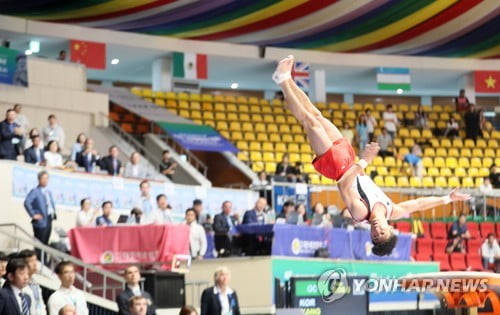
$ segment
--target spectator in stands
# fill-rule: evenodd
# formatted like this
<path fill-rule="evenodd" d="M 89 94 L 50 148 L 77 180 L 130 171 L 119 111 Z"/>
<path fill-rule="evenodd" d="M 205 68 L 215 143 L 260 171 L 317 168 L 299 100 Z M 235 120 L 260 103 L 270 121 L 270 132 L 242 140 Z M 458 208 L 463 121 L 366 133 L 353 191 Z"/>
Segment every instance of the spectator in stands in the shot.
<path fill-rule="evenodd" d="M 239 305 L 236 292 L 229 287 L 230 277 L 231 277 L 229 269 L 225 267 L 218 267 L 215 272 L 214 277 L 214 286 L 205 289 L 202 294 L 201 301 L 201 315 L 226 315 L 224 314 L 240 315 Z"/>
<path fill-rule="evenodd" d="M 66 61 L 67 57 L 67 54 L 65 50 L 61 50 L 59 53 L 58 58 L 57 56 L 57 60 L 62 61 Z"/>
<path fill-rule="evenodd" d="M 203 204 L 202 200 L 198 199 L 194 199 L 196 200 L 193 200 L 192 208 L 195 210 L 196 214 L 196 218 L 198 223 L 203 226 L 206 223 L 207 219 L 207 214 L 203 213 Z"/>
<path fill-rule="evenodd" d="M 46 164 L 47 167 L 53 168 L 57 168 L 61 169 L 64 168 L 62 155 L 60 153 L 60 148 L 58 142 L 55 140 L 50 140 L 48 143 L 46 149 L 45 147 L 44 157 Z"/>
<path fill-rule="evenodd" d="M 68 304 L 61 308 L 58 314 L 61 315 L 77 315 L 76 310 L 76 309 L 72 304 Z"/>
<path fill-rule="evenodd" d="M 141 209 L 143 213 L 144 217 L 144 222 L 152 222 L 154 214 L 153 213 L 156 208 L 157 203 L 154 197 L 151 195 L 150 191 L 151 189 L 149 180 L 142 180 L 139 186 L 140 188 L 140 195 L 136 202 L 135 201 L 134 207 Z"/>
<path fill-rule="evenodd" d="M 164 150 L 162 154 L 162 159 L 160 163 L 159 168 L 160 173 L 161 173 L 171 180 L 173 180 L 173 174 L 175 174 L 175 168 L 177 167 L 177 163 L 173 162 L 171 159 L 169 150 Z"/>
<path fill-rule="evenodd" d="M 454 222 L 450 228 L 449 233 L 449 240 L 458 236 L 464 239 L 470 239 L 470 233 L 468 230 L 466 223 L 466 216 L 463 212 L 459 217 L 457 221 Z"/>
<path fill-rule="evenodd" d="M 133 152 L 130 157 L 130 161 L 127 162 L 125 166 L 125 170 L 124 175 L 125 177 L 140 178 L 144 179 L 148 177 L 148 174 L 146 169 L 140 163 L 140 154 L 137 152 Z"/>
<path fill-rule="evenodd" d="M 15 121 L 16 119 L 16 112 L 12 109 L 8 109 L 6 112 L 6 119 L 0 123 L 0 159 L 12 160 L 16 160 L 18 154 L 22 139 L 23 131 Z"/>
<path fill-rule="evenodd" d="M 264 212 L 264 211 L 267 206 L 267 200 L 264 198 L 260 198 L 256 201 L 254 209 L 248 210 L 245 213 L 243 219 L 242 224 L 263 224 L 267 223 L 266 220 L 266 216 Z"/>
<path fill-rule="evenodd" d="M 318 202 L 319 203 L 314 204 L 312 208 L 313 216 L 311 225 L 313 226 L 324 227 L 330 227 L 332 226 L 331 219 L 330 215 L 327 213 L 326 209 L 322 203 Z"/>
<path fill-rule="evenodd" d="M 26 264 L 27 264 L 29 272 L 29 281 L 27 286 L 25 287 L 24 292 L 30 297 L 31 301 L 31 306 L 30 310 L 32 315 L 46 315 L 46 307 L 43 299 L 42 292 L 40 285 L 33 280 L 33 275 L 38 272 L 39 263 L 35 251 L 30 249 L 24 249 L 19 254 L 19 258 L 23 259 Z"/>
<path fill-rule="evenodd" d="M 134 296 L 130 298 L 128 302 L 129 312 L 130 315 L 147 315 L 147 311 L 148 305 L 145 297 L 141 296 Z"/>
<path fill-rule="evenodd" d="M 269 183 L 268 177 L 265 171 L 262 171 L 258 173 L 258 178 L 252 182 L 251 187 L 252 188 L 261 188 L 264 186 L 265 186 L 269 185 L 270 181 Z"/>
<path fill-rule="evenodd" d="M 279 179 L 279 181 L 285 181 L 284 177 L 288 178 L 291 176 L 293 176 L 295 171 L 289 160 L 289 153 L 284 153 L 281 162 L 279 162 L 276 166 L 276 170 L 275 172 L 276 176 L 282 177 L 284 179 Z"/>
<path fill-rule="evenodd" d="M 298 225 L 304 225 L 308 224 L 307 212 L 306 208 L 304 204 L 300 203 L 295 206 L 295 212 L 296 212 L 298 217 L 297 224 Z"/>
<path fill-rule="evenodd" d="M 29 131 L 27 139 L 26 139 L 24 148 L 26 149 L 32 146 L 32 138 L 36 136 L 40 136 L 41 137 L 39 130 L 36 128 L 34 128 Z M 41 138 L 40 145 L 42 147 L 44 147 L 44 144 L 42 139 Z"/>
<path fill-rule="evenodd" d="M 188 208 L 185 213 L 185 222 L 190 228 L 190 251 L 192 259 L 202 259 L 206 252 L 207 248 L 207 241 L 205 231 L 203 227 L 196 222 L 196 211 L 192 208 Z"/>
<path fill-rule="evenodd" d="M 298 160 L 295 164 L 294 169 L 294 175 L 293 182 L 305 183 L 309 183 L 309 177 L 307 173 L 304 173 L 303 168 L 303 163 L 299 161 Z"/>
<path fill-rule="evenodd" d="M 478 136 L 482 138 L 483 136 L 483 130 L 486 130 L 485 126 L 486 124 L 486 120 L 484 114 L 484 110 L 481 108 L 480 107 L 477 111 L 478 118 L 479 122 L 478 124 L 479 124 Z"/>
<path fill-rule="evenodd" d="M 458 137 L 459 133 L 459 125 L 457 121 L 456 121 L 454 117 L 450 117 L 450 118 L 447 124 L 447 127 L 444 133 L 444 136 L 449 138 L 452 139 Z"/>
<path fill-rule="evenodd" d="M 9 261 L 6 268 L 6 275 L 7 279 L 6 283 L 0 291 L 0 315 L 10 315 L 17 314 L 26 315 L 30 314 L 30 310 L 32 301 L 28 295 L 23 292 L 29 281 L 29 270 L 27 265 L 22 258 L 14 258 Z"/>
<path fill-rule="evenodd" d="M 77 153 L 76 158 L 76 162 L 79 167 L 83 167 L 85 170 L 85 172 L 92 173 L 95 169 L 95 167 L 99 162 L 100 157 L 94 148 L 94 140 L 91 138 L 87 138 L 85 142 L 84 146 L 81 152 Z"/>
<path fill-rule="evenodd" d="M 366 117 L 364 114 L 361 114 L 358 119 L 358 121 L 356 125 L 356 138 L 359 145 L 360 152 L 362 152 L 364 149 L 369 140 L 369 136 Z"/>
<path fill-rule="evenodd" d="M 370 110 L 369 108 L 365 110 L 366 122 L 367 129 L 368 133 L 369 142 L 374 141 L 374 131 L 377 126 L 377 122 L 375 118 L 371 115 L 371 108 Z"/>
<path fill-rule="evenodd" d="M 494 216 L 495 207 L 489 205 L 486 201 L 488 195 L 493 193 L 493 187 L 491 181 L 489 177 L 484 177 L 482 183 L 478 189 L 478 194 L 475 194 L 471 202 L 474 213 L 477 214 L 477 209 L 481 209 L 483 214 L 489 216 L 490 214 Z"/>
<path fill-rule="evenodd" d="M 293 201 L 289 200 L 285 201 L 282 207 L 281 211 L 276 218 L 276 223 L 280 223 L 297 224 L 297 216 L 295 212 L 295 205 Z"/>
<path fill-rule="evenodd" d="M 102 215 L 96 218 L 96 226 L 112 226 L 113 224 L 110 217 L 112 212 L 112 209 L 113 205 L 111 201 L 104 201 L 102 205 Z"/>
<path fill-rule="evenodd" d="M 55 272 L 58 276 L 61 283 L 61 287 L 51 294 L 48 301 L 49 315 L 57 315 L 61 309 L 70 302 L 75 306 L 78 315 L 88 315 L 89 313 L 85 296 L 82 291 L 74 287 L 75 275 L 74 265 L 70 262 L 66 261 L 62 261 L 56 265 Z"/>
<path fill-rule="evenodd" d="M 454 236 L 451 240 L 450 239 L 446 247 L 446 253 L 450 254 L 453 253 L 466 253 L 464 243 L 462 237 L 458 236 Z"/>
<path fill-rule="evenodd" d="M 24 202 L 24 206 L 31 220 L 35 237 L 41 242 L 46 245 L 48 245 L 52 228 L 52 220 L 57 219 L 55 205 L 51 191 L 47 188 L 49 181 L 49 174 L 45 171 L 38 172 L 38 186 L 32 189 L 28 194 Z M 40 259 L 40 251 L 37 250 L 38 256 Z"/>
<path fill-rule="evenodd" d="M 153 215 L 153 219 L 152 219 L 154 224 L 172 224 L 173 222 L 172 213 L 170 205 L 168 204 L 168 200 L 166 195 L 164 194 L 159 194 L 156 198 L 157 204 L 157 208 L 154 212 Z"/>
<path fill-rule="evenodd" d="M 23 134 L 27 132 L 29 127 L 29 122 L 27 118 L 24 114 L 21 114 L 22 106 L 21 104 L 15 104 L 13 108 L 16 113 L 16 117 L 15 122 L 21 129 L 23 133 Z"/>
<path fill-rule="evenodd" d="M 193 307 L 192 306 L 184 305 L 181 309 L 179 313 L 179 315 L 198 315 L 198 314 L 197 310 Z"/>
<path fill-rule="evenodd" d="M 139 267 L 135 265 L 131 265 L 125 269 L 124 273 L 124 277 L 126 284 L 125 290 L 117 296 L 116 301 L 118 305 L 119 311 L 119 315 L 127 315 L 131 314 L 129 308 L 129 301 L 133 296 L 140 297 L 145 297 L 147 304 L 147 314 L 152 315 L 156 314 L 156 308 L 153 302 L 152 296 L 148 292 L 141 289 L 140 283 L 141 279 L 141 275 Z"/>
<path fill-rule="evenodd" d="M 377 141 L 379 144 L 380 149 L 379 154 L 381 157 L 392 156 L 394 155 L 391 148 L 393 143 L 393 139 L 384 126 L 382 129 L 382 133 L 378 136 Z"/>
<path fill-rule="evenodd" d="M 87 140 L 87 135 L 86 137 L 85 133 L 81 133 L 79 134 L 78 135 L 76 141 L 73 145 L 71 151 L 70 159 L 75 162 L 77 158 L 77 154 L 81 152 L 82 151 L 86 140 Z"/>
<path fill-rule="evenodd" d="M 481 247 L 481 254 L 483 262 L 484 269 L 491 269 L 489 264 L 494 264 L 500 260 L 500 247 L 496 239 L 495 234 L 491 233 L 489 233 L 487 238 L 483 243 Z"/>
<path fill-rule="evenodd" d="M 464 116 L 464 120 L 466 132 L 466 138 L 469 139 L 476 140 L 480 133 L 480 119 L 477 109 L 476 111 L 476 107 L 474 104 L 470 104 L 469 109 L 465 114 Z"/>
<path fill-rule="evenodd" d="M 465 90 L 463 89 L 462 88 L 459 92 L 459 96 L 455 98 L 456 112 L 461 113 L 459 114 L 464 114 L 467 110 L 470 105 L 470 103 L 468 99 L 465 95 Z"/>
<path fill-rule="evenodd" d="M 427 114 L 423 109 L 422 105 L 419 105 L 419 106 L 416 113 L 415 114 L 415 119 L 414 123 L 415 127 L 419 128 L 420 129 L 427 129 L 428 127 L 428 119 Z"/>
<path fill-rule="evenodd" d="M 0 252 L 0 288 L 4 287 L 5 281 L 6 268 L 8 261 L 8 257 L 4 252 Z"/>
<path fill-rule="evenodd" d="M 388 104 L 386 107 L 386 111 L 384 111 L 382 116 L 384 122 L 384 126 L 391 137 L 394 140 L 397 131 L 398 121 L 397 115 L 393 112 L 393 108 L 392 104 Z"/>
<path fill-rule="evenodd" d="M 333 219 L 333 227 L 340 228 L 348 228 L 354 226 L 354 223 L 349 211 L 346 207 L 340 213 L 338 216 L 334 216 Z"/>
<path fill-rule="evenodd" d="M 415 144 L 412 148 L 411 152 L 403 156 L 402 159 L 404 162 L 408 163 L 410 167 L 412 172 L 412 176 L 415 176 L 421 178 L 423 177 L 423 170 L 422 155 L 422 151 L 419 145 Z"/>
<path fill-rule="evenodd" d="M 53 140 L 57 141 L 61 148 L 65 148 L 64 147 L 65 134 L 63 128 L 59 125 L 57 124 L 57 120 L 55 115 L 51 114 L 48 118 L 48 126 L 44 128 L 42 132 L 44 140 L 44 143 L 48 143 L 48 142 Z"/>
<path fill-rule="evenodd" d="M 238 219 L 232 215 L 232 202 L 228 201 L 224 201 L 222 204 L 222 212 L 218 214 L 214 217 L 213 229 L 215 233 L 214 238 L 215 247 L 219 257 L 227 257 L 231 255 L 235 246 L 231 232 L 234 227 L 238 224 Z"/>
<path fill-rule="evenodd" d="M 343 128 L 340 131 L 343 136 L 348 142 L 348 143 L 352 145 L 353 143 L 354 137 L 354 133 L 347 122 L 344 122 Z"/>
<path fill-rule="evenodd" d="M 99 160 L 99 163 L 101 170 L 105 171 L 110 175 L 116 176 L 120 175 L 121 169 L 121 162 L 118 158 L 119 154 L 118 146 L 112 145 L 109 149 L 109 155 L 104 157 Z"/>
<path fill-rule="evenodd" d="M 81 208 L 77 215 L 76 222 L 76 227 L 83 227 L 94 226 L 96 222 L 97 217 L 99 213 L 99 209 L 91 207 L 91 201 L 89 198 L 85 198 L 80 201 Z"/>
<path fill-rule="evenodd" d="M 496 165 L 493 164 L 492 166 L 491 164 L 489 178 L 494 189 L 500 188 L 500 172 L 497 172 Z"/>
<path fill-rule="evenodd" d="M 33 164 L 38 165 L 45 165 L 45 158 L 43 146 L 41 144 L 41 139 L 39 135 L 37 135 L 31 138 L 32 146 L 26 149 L 25 149 L 23 154 L 25 163 Z"/>

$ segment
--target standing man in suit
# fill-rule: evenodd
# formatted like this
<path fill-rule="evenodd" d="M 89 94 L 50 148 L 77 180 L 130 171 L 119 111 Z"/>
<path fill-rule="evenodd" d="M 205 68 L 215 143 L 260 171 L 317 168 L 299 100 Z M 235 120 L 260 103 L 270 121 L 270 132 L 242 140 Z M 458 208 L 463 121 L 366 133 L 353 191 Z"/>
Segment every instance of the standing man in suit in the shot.
<path fill-rule="evenodd" d="M 267 206 L 267 201 L 266 199 L 261 197 L 256 202 L 254 209 L 248 210 L 246 211 L 244 215 L 242 224 L 263 224 L 267 223 L 266 216 L 267 215 L 263 212 Z"/>
<path fill-rule="evenodd" d="M 12 109 L 8 109 L 6 112 L 6 119 L 0 123 L 0 159 L 13 160 L 17 160 L 18 151 L 22 138 L 23 130 L 15 123 L 16 117 L 16 112 Z"/>
<path fill-rule="evenodd" d="M 132 265 L 125 269 L 124 276 L 126 283 L 126 288 L 122 293 L 118 295 L 116 299 L 119 309 L 119 315 L 130 315 L 129 308 L 129 302 L 132 297 L 137 296 L 141 296 L 145 298 L 148 305 L 147 310 L 147 315 L 156 315 L 156 308 L 153 303 L 153 299 L 149 293 L 141 289 L 140 284 L 141 275 L 138 266 Z"/>
<path fill-rule="evenodd" d="M 242 234 L 242 242 L 243 252 L 247 255 L 251 256 L 259 254 L 270 254 L 270 251 L 272 243 L 272 235 L 266 234 Z M 267 206 L 267 199 L 260 197 L 256 202 L 254 209 L 248 210 L 245 213 L 243 219 L 242 224 L 263 225 L 269 222 L 264 211 Z"/>
<path fill-rule="evenodd" d="M 7 266 L 7 281 L 3 288 L 0 291 L 0 315 L 30 315 L 31 300 L 29 296 L 22 291 L 28 285 L 29 277 L 29 272 L 27 264 L 25 263 L 23 259 L 15 258 L 10 261 Z"/>
<path fill-rule="evenodd" d="M 77 153 L 76 158 L 76 162 L 79 166 L 84 168 L 86 172 L 91 173 L 94 171 L 94 167 L 99 161 L 99 156 L 94 148 L 94 142 L 92 138 L 87 138 L 85 141 L 84 146 L 81 152 Z"/>
<path fill-rule="evenodd" d="M 47 186 L 49 182 L 49 174 L 45 171 L 38 172 L 38 186 L 32 189 L 28 194 L 25 200 L 24 205 L 25 208 L 32 221 L 34 236 L 44 244 L 48 245 L 52 228 L 52 220 L 57 219 L 55 204 L 51 193 Z M 41 258 L 40 251 L 37 249 L 37 255 L 39 259 Z"/>
<path fill-rule="evenodd" d="M 44 150 L 42 145 L 41 144 L 41 137 L 38 135 L 36 135 L 31 138 L 32 142 L 32 146 L 31 146 L 24 151 L 24 159 L 25 163 L 28 163 L 38 165 L 44 165 L 45 163 Z"/>
<path fill-rule="evenodd" d="M 232 203 L 229 201 L 224 201 L 222 205 L 222 212 L 218 214 L 214 217 L 213 229 L 215 233 L 214 239 L 215 247 L 219 257 L 226 257 L 230 256 L 234 247 L 234 239 L 230 233 L 233 228 L 239 223 L 236 217 L 231 215 L 232 213 Z"/>
<path fill-rule="evenodd" d="M 241 315 L 238 300 L 236 292 L 229 287 L 230 277 L 230 271 L 225 267 L 220 267 L 215 270 L 214 279 L 215 285 L 204 290 L 201 299 L 201 315 L 226 315 L 224 314 Z"/>
<path fill-rule="evenodd" d="M 120 175 L 120 171 L 122 166 L 121 161 L 118 159 L 119 153 L 117 146 L 113 145 L 109 148 L 109 155 L 104 157 L 100 160 L 100 166 L 101 170 L 108 171 L 106 172 L 110 175 L 116 176 Z"/>

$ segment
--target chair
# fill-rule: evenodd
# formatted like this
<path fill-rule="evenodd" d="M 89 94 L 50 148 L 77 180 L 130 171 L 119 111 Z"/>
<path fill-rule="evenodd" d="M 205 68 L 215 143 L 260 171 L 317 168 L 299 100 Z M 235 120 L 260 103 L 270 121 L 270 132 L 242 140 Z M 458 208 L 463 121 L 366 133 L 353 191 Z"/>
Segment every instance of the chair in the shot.
<path fill-rule="evenodd" d="M 279 142 L 275 144 L 275 151 L 278 152 L 287 152 L 287 148 L 285 144 L 283 143 L 279 143 Z"/>
<path fill-rule="evenodd" d="M 450 271 L 451 269 L 450 263 L 449 260 L 449 255 L 447 254 L 440 254 L 434 253 L 433 256 L 433 260 L 439 262 L 440 264 L 440 270 L 443 271 Z"/>
<path fill-rule="evenodd" d="M 428 157 L 423 157 L 422 159 L 422 163 L 423 167 L 427 168 L 435 166 L 433 164 L 433 162 L 432 158 Z"/>
<path fill-rule="evenodd" d="M 272 142 L 262 142 L 262 149 L 263 151 L 272 152 L 274 151 L 274 146 Z M 273 162 L 274 160 L 274 156 L 272 160 Z"/>
<path fill-rule="evenodd" d="M 433 250 L 432 249 L 433 240 L 429 238 L 419 238 L 415 241 L 417 241 L 417 249 L 418 253 L 427 254 L 432 254 Z"/>
<path fill-rule="evenodd" d="M 490 148 L 494 149 L 498 148 L 498 145 L 497 140 L 493 139 L 489 139 L 488 142 L 488 148 Z"/>
<path fill-rule="evenodd" d="M 442 157 L 436 157 L 434 160 L 434 167 L 439 167 L 437 168 L 446 167 L 445 159 Z"/>
<path fill-rule="evenodd" d="M 432 132 L 430 132 L 432 131 L 428 129 L 424 129 L 422 132 L 422 138 L 427 139 L 431 139 L 433 136 Z"/>
<path fill-rule="evenodd" d="M 395 223 L 395 228 L 400 231 L 398 232 L 405 233 L 410 233 L 411 231 L 411 223 L 407 221 L 398 221 L 396 222 Z"/>
<path fill-rule="evenodd" d="M 464 143 L 464 147 L 467 148 L 474 148 L 475 146 L 475 144 L 473 140 L 471 139 L 465 139 Z"/>
<path fill-rule="evenodd" d="M 444 188 L 448 187 L 448 185 L 445 177 L 440 176 L 435 179 L 435 186 L 440 188 Z"/>
<path fill-rule="evenodd" d="M 483 241 L 480 237 L 479 234 L 479 230 L 477 231 L 478 235 L 478 238 L 472 238 L 468 240 L 467 241 L 467 252 L 470 254 L 480 254 L 480 251 Z"/>
<path fill-rule="evenodd" d="M 295 143 L 290 143 L 288 146 L 288 151 L 291 152 L 298 153 L 300 152 L 299 147 L 299 145 Z"/>
<path fill-rule="evenodd" d="M 458 162 L 456 158 L 454 157 L 447 157 L 446 160 L 446 167 L 454 169 L 458 166 Z M 452 150 L 451 148 L 450 150 Z"/>
<path fill-rule="evenodd" d="M 452 142 L 448 139 L 446 138 L 442 138 L 444 139 L 441 139 L 441 147 L 446 148 L 448 148 L 452 146 L 451 143 Z"/>
<path fill-rule="evenodd" d="M 448 240 L 444 239 L 435 239 L 437 240 L 433 240 L 433 252 L 439 254 L 446 253 L 446 249 L 448 242 Z"/>
<path fill-rule="evenodd" d="M 411 177 L 410 180 L 410 186 L 414 188 L 421 188 L 422 186 L 422 180 L 418 177 Z"/>
<path fill-rule="evenodd" d="M 427 173 L 428 176 L 436 177 L 439 176 L 439 169 L 435 167 L 430 167 L 432 168 L 428 168 Z"/>
<path fill-rule="evenodd" d="M 248 143 L 245 141 L 237 141 L 236 143 L 236 147 L 241 150 L 244 151 L 248 151 Z"/>
<path fill-rule="evenodd" d="M 459 187 L 460 187 L 460 179 L 458 177 L 454 176 L 448 178 L 448 187 L 452 188 Z"/>
<path fill-rule="evenodd" d="M 486 140 L 482 139 L 478 139 L 477 138 L 475 147 L 478 148 L 487 148 L 487 144 Z"/>
<path fill-rule="evenodd" d="M 469 168 L 470 166 L 470 162 L 469 158 L 464 157 L 460 157 L 458 161 L 459 167 L 465 168 Z"/>
<path fill-rule="evenodd" d="M 242 161 L 249 161 L 249 159 L 248 152 L 244 152 L 242 151 L 237 154 L 238 159 Z"/>
<path fill-rule="evenodd" d="M 465 260 L 465 254 L 461 253 L 454 253 L 450 254 L 450 263 L 453 271 L 463 271 L 467 269 L 467 266 Z"/>
<path fill-rule="evenodd" d="M 481 222 L 479 225 L 481 233 L 483 239 L 487 238 L 488 234 L 491 233 L 496 234 L 495 231 L 495 227 L 494 223 L 490 222 Z"/>
<path fill-rule="evenodd" d="M 460 155 L 461 157 L 465 157 L 469 158 L 472 157 L 472 154 L 470 149 L 468 148 L 464 148 L 460 150 Z"/>
<path fill-rule="evenodd" d="M 484 157 L 491 158 L 495 158 L 496 156 L 495 151 L 493 149 L 489 148 L 488 148 L 484 150 Z M 474 156 L 474 152 L 473 150 L 473 154 Z M 478 148 L 477 150 L 479 150 Z"/>
<path fill-rule="evenodd" d="M 466 264 L 469 269 L 475 271 L 483 271 L 484 269 L 483 265 L 482 264 L 482 259 L 480 255 L 478 254 L 467 254 L 466 257 Z"/>
<path fill-rule="evenodd" d="M 488 158 L 483 158 L 482 163 L 482 167 L 488 168 L 489 169 L 493 163 L 493 158 L 486 157 Z"/>
<path fill-rule="evenodd" d="M 431 261 L 431 254 L 429 253 L 422 253 L 418 252 L 414 257 L 416 261 Z"/>
<path fill-rule="evenodd" d="M 408 180 L 408 177 L 404 176 L 401 176 L 397 178 L 397 186 L 400 188 L 406 188 L 410 186 L 410 184 Z"/>
<path fill-rule="evenodd" d="M 397 166 L 396 161 L 396 159 L 394 157 L 388 156 L 386 157 L 385 157 L 384 161 L 384 165 L 387 167 L 393 167 Z"/>
<path fill-rule="evenodd" d="M 249 145 L 250 152 L 251 151 L 261 151 L 262 149 L 262 147 L 260 142 L 252 141 L 251 141 Z"/>
<path fill-rule="evenodd" d="M 448 151 L 448 157 L 453 157 L 458 158 L 460 156 L 459 151 L 458 149 L 454 148 L 449 148 Z"/>
<path fill-rule="evenodd" d="M 415 140 L 411 138 L 405 138 L 403 142 L 403 146 L 407 147 L 411 147 L 410 148 L 414 146 L 415 144 Z"/>
<path fill-rule="evenodd" d="M 394 176 L 385 176 L 384 181 L 384 186 L 387 187 L 396 187 L 396 180 Z"/>
<path fill-rule="evenodd" d="M 448 156 L 447 149 L 443 148 L 437 148 L 436 151 L 436 156 L 441 157 L 446 157 Z"/>
<path fill-rule="evenodd" d="M 453 138 L 452 146 L 455 148 L 461 148 L 463 147 L 463 143 L 462 139 L 458 138 L 454 139 Z"/>
<path fill-rule="evenodd" d="M 430 225 L 430 232 L 432 238 L 437 239 L 446 239 L 447 237 L 447 233 L 446 224 L 443 222 L 432 222 Z"/>
<path fill-rule="evenodd" d="M 462 187 L 465 188 L 473 188 L 474 186 L 474 180 L 470 177 L 464 177 L 462 181 Z"/>
<path fill-rule="evenodd" d="M 262 156 L 261 152 L 251 152 L 250 155 L 250 160 L 253 161 L 262 161 Z"/>
<path fill-rule="evenodd" d="M 388 171 L 386 167 L 384 166 L 379 166 L 378 165 L 377 170 L 378 175 L 383 176 L 384 176 L 388 175 Z"/>
<path fill-rule="evenodd" d="M 376 176 L 374 179 L 375 184 L 378 186 L 384 187 L 383 186 L 385 185 L 384 178 L 381 176 Z"/>
<path fill-rule="evenodd" d="M 472 156 L 474 157 L 478 157 L 482 158 L 483 157 L 483 150 L 481 149 L 475 148 L 473 149 L 472 150 Z M 493 156 L 490 155 L 489 157 L 495 157 L 494 153 L 493 152 Z M 492 149 L 486 149 L 486 150 L 484 150 L 486 154 L 486 152 L 487 150 L 491 150 Z"/>
<path fill-rule="evenodd" d="M 452 172 L 450 168 L 446 167 L 440 169 L 440 176 L 447 177 L 448 177 L 452 176 Z"/>
<path fill-rule="evenodd" d="M 468 169 L 468 176 L 471 177 L 475 177 L 479 176 L 479 170 L 476 168 L 472 167 Z"/>

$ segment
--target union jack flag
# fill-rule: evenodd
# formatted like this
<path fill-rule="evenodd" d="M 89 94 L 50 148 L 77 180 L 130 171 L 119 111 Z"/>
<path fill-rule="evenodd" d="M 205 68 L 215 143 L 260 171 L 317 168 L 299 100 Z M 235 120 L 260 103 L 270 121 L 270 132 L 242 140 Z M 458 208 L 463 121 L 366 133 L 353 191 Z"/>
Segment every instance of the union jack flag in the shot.
<path fill-rule="evenodd" d="M 293 79 L 300 88 L 303 88 L 308 89 L 310 84 L 310 65 L 306 63 L 298 61 L 296 61 L 293 69 L 291 74 Z"/>

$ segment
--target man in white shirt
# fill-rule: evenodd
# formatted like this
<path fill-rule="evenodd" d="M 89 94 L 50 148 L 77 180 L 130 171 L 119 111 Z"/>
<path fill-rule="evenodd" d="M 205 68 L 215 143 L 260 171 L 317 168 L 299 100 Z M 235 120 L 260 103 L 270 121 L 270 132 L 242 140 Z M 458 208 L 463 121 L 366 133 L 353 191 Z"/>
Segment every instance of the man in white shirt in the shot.
<path fill-rule="evenodd" d="M 0 315 L 11 315 L 13 314 L 30 315 L 31 298 L 22 291 L 28 285 L 29 277 L 29 272 L 27 264 L 26 264 L 23 259 L 14 258 L 7 265 L 7 283 L 0 291 Z M 11 303 L 11 301 L 15 301 L 18 303 Z"/>
<path fill-rule="evenodd" d="M 140 154 L 137 152 L 133 152 L 130 157 L 130 160 L 126 163 L 125 168 L 124 175 L 125 177 L 138 178 L 148 178 L 149 175 L 147 171 L 143 165 L 141 165 L 140 160 Z"/>
<path fill-rule="evenodd" d="M 171 224 L 173 223 L 172 216 L 172 211 L 170 207 L 169 206 L 167 198 L 165 194 L 159 194 L 156 198 L 158 208 L 154 211 L 153 218 L 153 223 L 156 224 Z"/>
<path fill-rule="evenodd" d="M 369 136 L 369 142 L 374 141 L 374 132 L 375 128 L 377 125 L 376 119 L 371 115 L 371 110 L 367 108 L 365 112 L 367 129 Z"/>
<path fill-rule="evenodd" d="M 150 223 L 154 221 L 154 211 L 156 208 L 156 202 L 154 198 L 150 194 L 150 184 L 148 180 L 144 180 L 139 184 L 141 194 L 137 201 L 135 202 L 134 207 L 142 210 L 143 216 L 142 220 L 144 224 Z"/>
<path fill-rule="evenodd" d="M 38 270 L 39 263 L 35 251 L 30 249 L 26 249 L 19 252 L 19 257 L 23 259 L 28 266 L 29 272 L 29 283 L 23 290 L 26 294 L 30 296 L 31 301 L 31 306 L 30 310 L 32 315 L 47 315 L 46 308 L 43 298 L 41 287 L 34 281 L 33 276 Z"/>
<path fill-rule="evenodd" d="M 25 134 L 27 132 L 29 127 L 29 123 L 27 118 L 25 115 L 21 114 L 22 107 L 23 106 L 19 104 L 15 104 L 13 109 L 17 114 L 15 122 L 22 130 Z"/>
<path fill-rule="evenodd" d="M 185 216 L 186 224 L 190 226 L 190 251 L 192 259 L 202 259 L 206 252 L 207 248 L 207 241 L 205 231 L 203 227 L 196 221 L 196 211 L 192 208 L 186 209 Z"/>
<path fill-rule="evenodd" d="M 49 315 L 58 315 L 60 310 L 64 307 L 69 304 L 73 305 L 76 309 L 78 315 L 88 315 L 89 313 L 85 296 L 83 292 L 73 286 L 75 279 L 75 272 L 73 264 L 67 261 L 62 261 L 55 268 L 55 272 L 58 276 L 61 282 L 61 287 L 54 292 L 49 298 L 48 303 Z"/>
<path fill-rule="evenodd" d="M 126 282 L 126 286 L 124 291 L 117 296 L 116 300 L 118 305 L 119 311 L 119 315 L 128 315 L 132 314 L 130 311 L 130 306 L 129 302 L 131 298 L 136 297 L 142 297 L 145 299 L 147 307 L 147 314 L 152 315 L 156 314 L 156 309 L 153 302 L 151 295 L 147 292 L 141 289 L 140 283 L 141 277 L 140 271 L 138 266 L 132 265 L 125 269 L 124 278 Z"/>
<path fill-rule="evenodd" d="M 382 117 L 384 122 L 384 126 L 393 139 L 395 138 L 397 129 L 398 122 L 397 115 L 393 112 L 392 108 L 392 104 L 388 104 L 386 107 L 386 111 L 384 112 L 383 113 Z"/>
<path fill-rule="evenodd" d="M 64 146 L 65 134 L 63 128 L 59 125 L 57 124 L 57 120 L 55 115 L 51 114 L 48 118 L 49 125 L 42 130 L 44 131 L 42 131 L 44 143 L 48 143 L 53 140 L 57 141 L 62 151 L 63 149 L 64 151 Z"/>
<path fill-rule="evenodd" d="M 494 264 L 496 261 L 500 260 L 500 247 L 493 233 L 490 233 L 487 238 L 484 242 L 481 247 L 481 254 L 484 268 L 487 269 L 490 264 Z"/>

